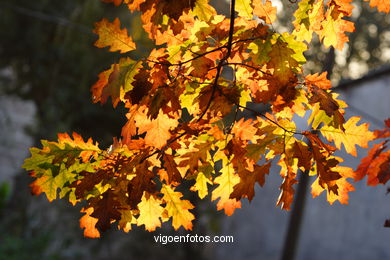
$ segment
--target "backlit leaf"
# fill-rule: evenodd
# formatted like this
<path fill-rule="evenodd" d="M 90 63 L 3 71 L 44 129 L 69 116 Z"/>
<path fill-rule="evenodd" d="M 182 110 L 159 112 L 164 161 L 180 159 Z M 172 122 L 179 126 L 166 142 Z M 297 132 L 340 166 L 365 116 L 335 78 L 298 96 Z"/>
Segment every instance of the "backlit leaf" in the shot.
<path fill-rule="evenodd" d="M 192 222 L 195 218 L 193 214 L 189 210 L 194 208 L 190 201 L 180 199 L 183 195 L 179 192 L 175 191 L 172 187 L 164 184 L 161 191 L 163 195 L 163 200 L 166 204 L 165 209 L 169 217 L 172 217 L 172 225 L 176 231 L 182 226 L 187 230 L 192 230 L 192 226 L 193 226 Z"/>
<path fill-rule="evenodd" d="M 152 195 L 145 193 L 144 194 L 141 201 L 138 205 L 138 208 L 140 212 L 140 216 L 137 219 L 137 225 L 139 226 L 144 225 L 146 230 L 152 232 L 150 231 L 155 231 L 157 227 L 161 227 L 161 221 L 160 219 L 164 210 L 164 208 L 160 206 L 161 204 L 161 200 L 154 198 Z"/>
<path fill-rule="evenodd" d="M 374 134 L 368 130 L 368 124 L 364 123 L 358 126 L 357 124 L 361 118 L 355 117 L 351 117 L 344 125 L 345 131 L 340 130 L 335 128 L 331 126 L 325 126 L 320 129 L 321 133 L 330 141 L 333 141 L 338 149 L 341 149 L 341 144 L 343 144 L 346 152 L 352 155 L 357 156 L 356 149 L 356 145 L 364 148 L 368 148 L 368 142 L 374 139 Z"/>
<path fill-rule="evenodd" d="M 94 32 L 99 35 L 99 39 L 95 42 L 95 46 L 100 48 L 109 47 L 112 52 L 116 51 L 120 51 L 120 53 L 124 53 L 137 49 L 135 44 L 130 36 L 128 36 L 127 29 L 120 29 L 120 22 L 117 17 L 111 24 L 107 19 L 103 18 L 100 22 L 96 23 Z"/>
<path fill-rule="evenodd" d="M 377 7 L 378 9 L 378 11 L 388 13 L 390 12 L 390 2 L 386 0 L 363 0 L 367 2 L 369 1 L 370 3 L 370 7 Z"/>

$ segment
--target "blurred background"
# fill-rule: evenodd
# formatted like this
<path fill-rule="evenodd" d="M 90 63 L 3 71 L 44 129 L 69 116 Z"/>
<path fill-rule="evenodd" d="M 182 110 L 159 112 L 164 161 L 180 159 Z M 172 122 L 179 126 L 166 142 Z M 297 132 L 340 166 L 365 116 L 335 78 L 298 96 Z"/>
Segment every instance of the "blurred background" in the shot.
<path fill-rule="evenodd" d="M 44 196 L 31 197 L 28 185 L 32 180 L 21 168 L 24 159 L 29 156 L 28 147 L 40 145 L 40 139 L 56 140 L 56 133 L 74 131 L 98 141 L 102 147 L 107 147 L 112 141 L 112 136 L 120 136 L 120 130 L 125 121 L 125 109 L 119 106 L 115 111 L 110 104 L 102 106 L 91 102 L 89 88 L 97 79 L 97 75 L 119 59 L 118 55 L 92 46 L 97 37 L 92 33 L 93 25 L 103 17 L 111 19 L 119 16 L 140 48 L 130 56 L 134 59 L 146 56 L 153 46 L 142 30 L 138 13 L 130 15 L 125 7 L 116 8 L 96 0 L 17 0 L 0 0 L 0 259 L 222 259 L 281 259 L 290 213 L 275 207 L 281 180 L 276 171 L 270 175 L 264 188 L 256 190 L 256 195 L 251 204 L 247 203 L 230 218 L 215 210 L 215 205 L 207 200 L 200 202 L 193 234 L 204 235 L 234 235 L 234 243 L 218 244 L 187 243 L 162 245 L 154 242 L 153 235 L 164 234 L 188 234 L 183 231 L 175 232 L 167 225 L 153 233 L 146 232 L 141 228 L 135 228 L 127 234 L 116 230 L 114 226 L 98 240 L 84 239 L 79 224 L 80 210 L 63 201 L 48 202 Z M 390 116 L 390 16 L 369 8 L 366 2 L 356 1 L 353 18 L 357 31 L 350 36 L 350 41 L 342 52 L 322 48 L 316 41 L 312 50 L 306 53 L 309 61 L 306 67 L 307 73 L 328 70 L 333 83 L 350 106 L 346 116 L 358 115 L 371 124 L 371 129 L 384 127 L 382 121 Z M 335 205 L 329 206 L 324 196 L 313 200 L 308 192 L 301 226 L 303 231 L 296 239 L 296 259 L 390 259 L 390 230 L 383 228 L 383 221 L 390 216 L 390 198 L 386 196 L 386 187 L 369 188 L 361 182 L 356 184 L 357 191 L 351 193 L 349 206 Z M 278 8 L 279 22 L 273 26 L 280 32 L 291 30 L 291 17 L 297 5 L 285 0 L 272 1 Z M 215 0 L 213 4 L 221 13 L 227 13 L 229 5 L 227 1 Z M 364 151 L 359 158 L 348 158 L 346 164 L 355 165 L 365 155 Z"/>

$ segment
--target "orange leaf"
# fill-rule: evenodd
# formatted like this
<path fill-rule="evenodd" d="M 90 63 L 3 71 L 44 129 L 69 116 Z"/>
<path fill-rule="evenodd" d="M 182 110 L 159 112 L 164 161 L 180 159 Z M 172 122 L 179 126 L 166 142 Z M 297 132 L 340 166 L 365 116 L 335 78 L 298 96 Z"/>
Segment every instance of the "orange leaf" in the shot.
<path fill-rule="evenodd" d="M 175 128 L 178 124 L 177 119 L 170 118 L 169 116 L 160 111 L 156 119 L 151 120 L 143 113 L 139 113 L 135 118 L 135 124 L 138 128 L 138 134 L 146 133 L 145 138 L 145 143 L 146 145 L 158 148 L 162 148 L 172 136 L 170 130 Z"/>
<path fill-rule="evenodd" d="M 311 186 L 312 190 L 311 191 L 313 198 L 318 196 L 325 190 L 327 190 L 327 199 L 330 204 L 333 204 L 337 200 L 342 204 L 348 204 L 349 197 L 348 193 L 355 190 L 353 186 L 345 178 L 354 178 L 355 173 L 351 168 L 345 167 L 337 166 L 331 169 L 339 173 L 341 177 L 335 181 L 335 185 L 338 189 L 329 189 L 329 186 L 325 186 L 325 188 L 320 184 L 321 180 L 319 176 Z"/>
<path fill-rule="evenodd" d="M 107 19 L 103 18 L 101 21 L 96 23 L 94 33 L 99 34 L 99 39 L 95 42 L 95 46 L 100 48 L 109 47 L 112 52 L 116 51 L 120 51 L 120 53 L 125 53 L 136 49 L 136 46 L 131 37 L 129 37 L 126 28 L 122 29 L 120 27 L 120 22 L 117 17 L 112 24 Z"/>
<path fill-rule="evenodd" d="M 367 183 L 369 185 L 374 186 L 380 183 L 384 184 L 388 181 L 390 174 L 389 168 L 390 164 L 390 150 L 386 151 L 387 147 L 387 142 L 389 141 L 384 141 L 383 143 L 377 144 L 371 149 L 366 157 L 361 160 L 361 162 L 356 171 L 355 181 L 358 181 L 362 179 L 367 175 L 368 176 Z"/>
<path fill-rule="evenodd" d="M 295 191 L 293 187 L 294 184 L 298 183 L 297 179 L 296 181 L 296 172 L 288 162 L 287 158 L 286 157 L 279 159 L 279 164 L 282 168 L 280 173 L 283 178 L 283 181 L 279 189 L 281 190 L 280 194 L 277 201 L 277 206 L 281 206 L 282 209 L 286 210 L 290 210 L 292 202 L 293 202 Z"/>
<path fill-rule="evenodd" d="M 327 72 L 322 72 L 324 73 L 318 74 L 318 73 L 307 75 L 305 79 L 305 82 L 308 87 L 312 87 L 315 86 L 320 88 L 326 90 L 331 88 L 331 84 L 330 80 L 327 79 Z"/>
<path fill-rule="evenodd" d="M 254 14 L 260 18 L 260 19 L 264 20 L 267 24 L 271 24 L 275 21 L 276 17 L 276 7 L 274 7 L 272 6 L 272 2 L 268 0 L 265 1 L 265 4 L 263 4 L 263 0 L 255 0 L 253 1 L 254 11 L 253 9 Z"/>
<path fill-rule="evenodd" d="M 96 228 L 96 224 L 98 221 L 98 219 L 90 216 L 93 212 L 93 209 L 94 208 L 90 207 L 86 209 L 82 209 L 81 212 L 86 214 L 84 216 L 80 218 L 80 228 L 85 229 L 84 232 L 84 236 L 90 238 L 98 238 L 100 237 L 100 233 L 98 229 Z"/>
<path fill-rule="evenodd" d="M 340 111 L 340 106 L 330 93 L 314 85 L 310 88 L 310 90 L 312 95 L 309 100 L 310 105 L 318 102 L 320 106 L 320 109 L 324 110 L 327 116 L 332 117 L 333 115 L 335 126 L 341 129 L 343 129 L 343 124 L 345 120 L 342 113 Z"/>
<path fill-rule="evenodd" d="M 200 78 L 205 77 L 208 73 L 211 67 L 212 67 L 216 64 L 212 60 L 206 57 L 201 57 L 196 59 L 191 63 L 192 67 L 192 70 L 190 74 L 195 77 L 199 77 Z"/>
<path fill-rule="evenodd" d="M 234 124 L 232 131 L 233 134 L 240 139 L 246 141 L 253 140 L 255 135 L 257 131 L 257 128 L 254 126 L 253 121 L 252 119 L 244 120 L 244 117 Z"/>
<path fill-rule="evenodd" d="M 370 7 L 377 7 L 378 9 L 378 11 L 388 13 L 390 12 L 390 1 L 386 0 L 363 0 L 367 2 L 370 1 Z"/>
<path fill-rule="evenodd" d="M 178 166 L 174 160 L 174 158 L 172 155 L 168 154 L 164 154 L 163 161 L 164 159 L 164 167 L 166 168 L 167 176 L 167 184 L 176 183 L 180 183 L 180 182 L 182 179 L 182 177 L 178 169 Z"/>

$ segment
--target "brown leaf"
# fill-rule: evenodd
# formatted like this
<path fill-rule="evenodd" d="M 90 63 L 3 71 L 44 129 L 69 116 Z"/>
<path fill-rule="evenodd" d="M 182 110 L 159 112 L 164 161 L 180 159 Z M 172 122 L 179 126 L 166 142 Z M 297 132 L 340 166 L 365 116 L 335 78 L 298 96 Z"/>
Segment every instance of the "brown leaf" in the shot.
<path fill-rule="evenodd" d="M 255 193 L 254 189 L 256 182 L 261 186 L 263 186 L 265 182 L 265 175 L 268 175 L 271 163 L 266 164 L 261 166 L 257 165 L 254 166 L 254 171 L 252 172 L 246 169 L 242 169 L 238 174 L 240 178 L 240 182 L 233 187 L 233 191 L 230 195 L 230 199 L 235 199 L 239 200 L 244 197 L 247 197 L 250 202 L 253 198 Z"/>
<path fill-rule="evenodd" d="M 168 180 L 167 184 L 178 183 L 182 180 L 182 177 L 180 173 L 177 168 L 178 166 L 174 160 L 172 155 L 166 154 L 164 154 L 163 161 L 164 159 L 164 164 L 163 164 L 167 171 L 168 179 Z"/>
<path fill-rule="evenodd" d="M 136 175 L 128 184 L 127 190 L 128 194 L 128 202 L 131 208 L 135 210 L 140 202 L 145 190 L 146 191 L 151 194 L 155 193 L 156 186 L 154 181 L 152 180 L 155 176 L 155 174 L 148 170 L 148 164 L 145 160 L 142 164 L 136 166 Z"/>
<path fill-rule="evenodd" d="M 120 204 L 116 199 L 114 194 L 110 189 L 102 194 L 102 198 L 96 197 L 90 200 L 90 206 L 94 209 L 92 214 L 90 216 L 98 219 L 96 226 L 99 230 L 104 231 L 110 228 L 111 220 L 120 220 L 122 214 L 118 211 Z"/>
<path fill-rule="evenodd" d="M 96 172 L 88 172 L 84 171 L 79 174 L 84 177 L 83 178 L 72 183 L 69 187 L 74 188 L 75 188 L 75 194 L 77 199 L 80 199 L 85 198 L 85 194 L 88 192 L 92 191 L 95 186 L 100 183 L 105 179 L 112 177 L 110 173 L 110 171 L 106 171 L 102 169 L 101 169 Z"/>
<path fill-rule="evenodd" d="M 298 159 L 298 167 L 302 167 L 306 170 L 310 170 L 311 166 L 312 153 L 309 150 L 308 146 L 300 142 L 295 142 L 293 146 L 293 157 Z"/>
<path fill-rule="evenodd" d="M 311 89 L 312 96 L 309 100 L 309 104 L 319 103 L 321 109 L 325 111 L 325 112 L 329 117 L 334 116 L 334 120 L 337 126 L 341 128 L 339 129 L 343 129 L 342 125 L 345 121 L 345 120 L 339 109 L 340 108 L 338 104 L 333 98 L 331 94 L 324 90 L 318 87 L 314 86 Z"/>
<path fill-rule="evenodd" d="M 215 62 L 208 58 L 203 56 L 203 57 L 198 58 L 193 61 L 192 62 L 192 67 L 193 69 L 190 74 L 195 77 L 203 78 L 204 77 L 207 75 L 211 67 L 215 66 Z"/>

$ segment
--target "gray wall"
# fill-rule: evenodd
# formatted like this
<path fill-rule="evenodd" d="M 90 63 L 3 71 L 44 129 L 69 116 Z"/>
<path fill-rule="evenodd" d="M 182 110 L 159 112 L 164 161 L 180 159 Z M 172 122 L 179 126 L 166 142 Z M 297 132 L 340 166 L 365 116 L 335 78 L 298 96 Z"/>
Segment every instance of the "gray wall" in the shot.
<path fill-rule="evenodd" d="M 356 191 L 350 193 L 349 205 L 342 205 L 336 202 L 331 206 L 326 200 L 325 191 L 320 197 L 312 199 L 309 189 L 305 208 L 300 239 L 296 259 L 311 260 L 347 259 L 360 260 L 390 259 L 390 229 L 383 227 L 385 219 L 390 217 L 390 197 L 386 195 L 386 186 L 369 187 L 365 185 L 366 179 L 362 181 L 354 184 Z M 251 204 L 243 202 L 243 208 L 237 211 L 233 216 L 224 218 L 224 234 L 234 236 L 234 244 L 215 244 L 216 259 L 262 259 L 273 260 L 280 259 L 288 221 L 289 213 L 276 208 L 275 205 L 279 192 L 278 188 L 281 183 L 278 171 L 273 171 L 267 179 L 264 188 L 256 188 L 256 195 Z M 382 121 L 390 116 L 390 74 L 388 74 L 350 84 L 337 91 L 341 93 L 341 98 L 353 107 L 347 110 L 346 118 L 356 115 L 362 116 L 364 122 L 370 122 L 370 129 L 381 128 L 384 124 L 380 125 L 372 117 L 378 118 Z M 360 151 L 357 159 L 344 154 L 340 155 L 346 159 L 345 164 L 355 168 L 359 161 L 367 153 Z M 315 180 L 311 178 L 310 185 Z"/>
<path fill-rule="evenodd" d="M 13 176 L 22 171 L 21 165 L 23 164 L 23 160 L 29 155 L 29 149 L 33 144 L 33 140 L 26 132 L 27 129 L 33 127 L 34 123 L 34 118 L 36 109 L 33 103 L 31 102 L 24 101 L 18 98 L 10 96 L 0 96 L 0 183 L 7 182 L 12 188 Z"/>

